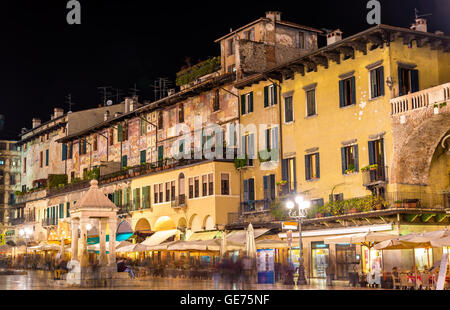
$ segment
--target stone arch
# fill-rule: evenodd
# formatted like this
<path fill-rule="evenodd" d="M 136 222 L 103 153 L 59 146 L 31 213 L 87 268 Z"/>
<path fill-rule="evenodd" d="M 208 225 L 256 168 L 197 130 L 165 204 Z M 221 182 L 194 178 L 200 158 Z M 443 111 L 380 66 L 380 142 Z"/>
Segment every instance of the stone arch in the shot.
<path fill-rule="evenodd" d="M 204 229 L 208 231 L 209 230 L 214 230 L 215 228 L 214 220 L 212 216 L 208 215 L 204 218 L 203 225 Z"/>
<path fill-rule="evenodd" d="M 189 223 L 189 228 L 190 228 L 192 232 L 196 232 L 201 231 L 203 230 L 202 225 L 202 221 L 199 215 L 195 214 L 191 216 Z"/>
<path fill-rule="evenodd" d="M 394 153 L 391 178 L 392 183 L 398 183 L 416 185 L 429 185 L 430 170 L 433 157 L 442 140 L 450 131 L 450 113 L 442 113 L 438 115 L 430 115 L 430 111 L 424 111 L 421 116 L 417 111 L 413 119 L 408 118 L 408 122 L 402 125 L 398 124 L 394 124 Z"/>
<path fill-rule="evenodd" d="M 142 218 L 138 220 L 135 226 L 135 227 L 134 231 L 150 231 L 151 229 L 151 228 L 150 224 L 148 220 L 144 218 Z"/>
<path fill-rule="evenodd" d="M 160 231 L 176 229 L 176 226 L 175 221 L 168 216 L 162 216 L 158 218 L 154 225 L 154 230 L 156 231 Z"/>
<path fill-rule="evenodd" d="M 187 223 L 186 218 L 182 217 L 178 220 L 177 228 L 180 229 L 180 228 L 182 229 L 186 229 L 187 227 Z"/>
<path fill-rule="evenodd" d="M 133 232 L 132 228 L 129 222 L 125 220 L 124 220 L 120 222 L 117 228 L 117 232 L 115 233 L 119 234 L 124 233 L 128 233 Z"/>

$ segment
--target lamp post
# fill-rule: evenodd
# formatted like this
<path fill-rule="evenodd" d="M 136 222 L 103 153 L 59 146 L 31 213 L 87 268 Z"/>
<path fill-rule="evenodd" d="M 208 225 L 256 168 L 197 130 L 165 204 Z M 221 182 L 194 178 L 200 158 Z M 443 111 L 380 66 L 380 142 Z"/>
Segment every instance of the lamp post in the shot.
<path fill-rule="evenodd" d="M 297 219 L 298 223 L 299 235 L 299 253 L 298 284 L 303 285 L 307 285 L 306 280 L 304 266 L 303 257 L 302 234 L 302 223 L 304 218 L 306 217 L 307 211 L 311 204 L 310 201 L 305 200 L 300 196 L 295 197 L 295 202 L 291 201 L 286 202 L 286 206 L 289 211 L 289 216 Z M 294 207 L 297 205 L 297 208 Z"/>
<path fill-rule="evenodd" d="M 25 256 L 24 260 L 25 268 L 26 266 L 27 251 L 28 243 L 28 238 L 30 238 L 33 232 L 29 227 L 27 227 L 19 230 L 19 234 L 25 241 L 25 245 L 26 247 L 25 252 Z"/>

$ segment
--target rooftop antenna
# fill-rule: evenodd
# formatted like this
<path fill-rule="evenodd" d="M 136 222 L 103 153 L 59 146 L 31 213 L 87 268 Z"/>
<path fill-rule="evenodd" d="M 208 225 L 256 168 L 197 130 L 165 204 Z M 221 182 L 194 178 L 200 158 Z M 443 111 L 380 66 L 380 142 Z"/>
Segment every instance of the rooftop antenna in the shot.
<path fill-rule="evenodd" d="M 99 90 L 103 98 L 103 106 L 106 106 L 106 104 L 108 100 L 111 96 L 112 95 L 111 90 L 112 87 L 111 86 L 107 86 L 105 87 L 98 87 Z"/>
<path fill-rule="evenodd" d="M 122 99 L 120 98 L 122 98 L 124 94 L 122 90 L 120 89 L 113 89 L 115 90 L 115 94 L 116 104 L 119 104 Z"/>
<path fill-rule="evenodd" d="M 73 102 L 72 101 L 71 94 L 68 94 L 66 97 L 66 104 L 70 105 L 69 106 L 69 113 L 73 112 L 72 111 L 72 106 L 77 104 Z"/>
<path fill-rule="evenodd" d="M 423 17 L 432 16 L 431 12 L 430 14 L 425 14 L 419 15 L 419 10 L 416 8 L 414 9 L 415 13 L 415 18 L 416 20 Z"/>
<path fill-rule="evenodd" d="M 150 86 L 154 89 L 154 97 L 155 101 L 159 100 L 166 97 L 168 93 L 169 88 L 172 86 L 172 83 L 169 79 L 164 77 L 161 77 L 154 81 L 154 85 Z"/>
<path fill-rule="evenodd" d="M 136 83 L 135 83 L 133 88 L 130 88 L 129 91 L 130 94 L 133 98 L 139 96 L 137 95 L 140 90 L 136 88 L 138 87 L 137 86 Z"/>

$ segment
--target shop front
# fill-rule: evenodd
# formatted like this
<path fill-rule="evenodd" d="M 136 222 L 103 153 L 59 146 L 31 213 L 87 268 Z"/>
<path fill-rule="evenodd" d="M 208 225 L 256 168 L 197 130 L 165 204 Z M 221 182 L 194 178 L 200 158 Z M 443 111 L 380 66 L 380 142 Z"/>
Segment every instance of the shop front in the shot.
<path fill-rule="evenodd" d="M 368 273 L 373 270 L 378 270 L 376 269 L 382 270 L 383 266 L 383 260 L 382 251 L 374 250 L 376 249 L 365 247 L 367 246 L 362 246 L 363 269 L 363 273 Z"/>
<path fill-rule="evenodd" d="M 356 244 L 336 244 L 336 276 L 338 280 L 349 280 L 349 272 L 353 272 L 354 267 L 358 262 L 356 251 Z"/>
<path fill-rule="evenodd" d="M 321 241 L 319 242 L 311 242 L 311 264 L 312 278 L 327 278 L 327 271 L 328 265 L 330 261 L 330 254 L 329 245 L 325 243 Z"/>

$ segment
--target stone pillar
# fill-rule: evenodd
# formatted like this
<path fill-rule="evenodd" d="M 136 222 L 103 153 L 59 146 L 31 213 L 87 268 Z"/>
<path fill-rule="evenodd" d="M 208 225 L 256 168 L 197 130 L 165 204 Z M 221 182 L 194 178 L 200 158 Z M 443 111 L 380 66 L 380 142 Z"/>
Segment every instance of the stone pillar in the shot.
<path fill-rule="evenodd" d="M 116 248 L 115 250 L 116 242 L 116 238 L 117 220 L 115 216 L 113 218 L 109 218 L 109 222 L 108 220 L 109 226 L 109 266 L 115 266 L 116 264 Z"/>
<path fill-rule="evenodd" d="M 80 227 L 81 235 L 80 233 L 81 241 L 79 257 L 80 265 L 82 267 L 87 267 L 89 264 L 87 249 L 87 229 L 86 227 L 89 222 L 89 218 L 81 218 L 80 221 Z"/>
<path fill-rule="evenodd" d="M 71 259 L 79 261 L 78 258 L 78 237 L 79 219 L 77 218 L 72 218 L 71 221 Z"/>
<path fill-rule="evenodd" d="M 99 262 L 100 266 L 105 266 L 107 265 L 106 246 L 106 234 L 107 218 L 100 218 L 99 221 L 99 231 L 100 243 Z"/>

